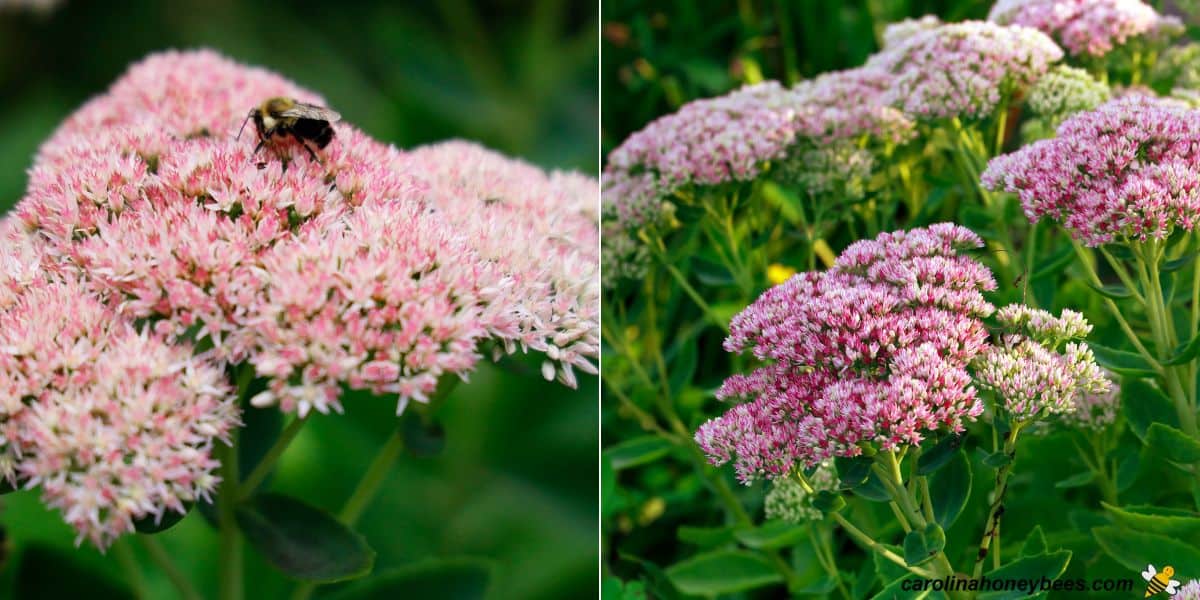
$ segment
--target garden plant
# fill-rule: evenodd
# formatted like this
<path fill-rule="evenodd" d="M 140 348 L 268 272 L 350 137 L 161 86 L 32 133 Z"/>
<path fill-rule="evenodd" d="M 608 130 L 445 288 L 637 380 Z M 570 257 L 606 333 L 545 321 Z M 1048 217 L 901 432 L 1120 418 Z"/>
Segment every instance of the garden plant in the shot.
<path fill-rule="evenodd" d="M 680 101 L 611 146 L 602 178 L 603 512 L 604 597 L 1017 598 L 1040 594 L 1139 597 L 1147 587 L 1147 565 L 1170 568 L 1184 598 L 1200 598 L 1200 457 L 1197 394 L 1200 378 L 1200 120 L 1197 21 L 1185 2 L 1156 7 L 1137 0 L 1001 0 L 994 5 L 928 14 L 850 2 L 841 13 L 779 4 L 745 3 L 730 22 L 748 32 L 728 62 L 733 88 L 683 101 L 682 89 L 704 90 L 700 68 L 655 45 L 699 16 L 619 3 L 607 38 L 620 62 L 610 68 L 634 95 L 652 90 Z M 876 47 L 832 70 L 807 69 L 827 58 L 801 52 L 821 45 L 822 21 L 833 30 L 866 19 Z M 1028 581 L 1022 589 L 987 588 L 986 583 Z M 670 60 L 686 66 L 668 75 Z"/>
<path fill-rule="evenodd" d="M 249 552 L 291 581 L 290 598 L 311 598 L 318 585 L 360 579 L 372 573 L 376 554 L 356 526 L 401 456 L 431 456 L 444 445 L 441 416 L 451 389 L 469 387 L 479 362 L 492 361 L 573 388 L 596 371 L 599 348 L 597 180 L 575 172 L 549 172 L 467 141 L 454 140 L 402 150 L 375 140 L 344 120 L 332 123 L 334 139 L 316 152 L 300 138 L 236 136 L 249 110 L 276 96 L 324 107 L 325 99 L 267 70 L 244 65 L 210 50 L 158 52 L 133 65 L 109 88 L 69 116 L 37 151 L 23 198 L 0 224 L 0 487 L 5 495 L 36 496 L 74 530 L 77 543 L 115 556 L 126 597 L 169 597 L 148 591 L 139 557 L 145 555 L 179 598 L 243 598 L 249 581 L 263 576 L 245 569 Z M 271 476 L 307 423 L 382 402 L 394 417 L 373 460 L 349 466 L 362 475 L 336 513 L 272 489 Z M 482 598 L 492 564 L 468 557 L 412 564 L 337 590 L 344 597 L 419 594 L 422 589 Z M 208 521 L 217 544 L 215 579 L 196 582 L 184 574 L 200 558 L 194 553 L 171 554 L 159 539 L 187 515 Z M 33 550 L 23 553 L 14 592 L 22 597 L 49 597 L 28 575 L 37 561 Z M 412 525 L 392 522 L 386 528 L 396 533 Z M 13 535 L 24 535 L 18 522 L 8 524 Z"/>

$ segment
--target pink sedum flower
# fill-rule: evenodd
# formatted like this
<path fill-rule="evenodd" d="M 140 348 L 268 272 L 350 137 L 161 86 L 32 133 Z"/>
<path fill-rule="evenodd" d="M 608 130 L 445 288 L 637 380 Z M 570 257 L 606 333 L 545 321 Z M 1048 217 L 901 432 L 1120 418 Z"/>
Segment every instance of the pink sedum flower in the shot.
<path fill-rule="evenodd" d="M 21 294 L 8 297 L 0 322 L 0 478 L 29 487 L 40 486 L 45 503 L 61 511 L 80 536 L 105 549 L 118 535 L 132 531 L 135 519 L 161 518 L 166 511 L 186 512 L 186 504 L 206 497 L 219 481 L 211 451 L 215 440 L 228 440 L 228 432 L 240 422 L 221 369 L 185 345 L 170 344 L 145 330 L 140 332 L 95 299 L 78 282 L 40 278 L 29 282 Z"/>
<path fill-rule="evenodd" d="M 1178 18 L 1161 16 L 1150 6 L 1140 0 L 999 0 L 991 9 L 988 20 L 1005 25 L 1019 25 L 1034 28 L 1052 37 L 1073 55 L 1101 57 L 1134 38 L 1141 36 L 1170 37 L 1183 30 Z"/>
<path fill-rule="evenodd" d="M 981 180 L 988 189 L 1016 192 L 1031 223 L 1047 217 L 1059 221 L 1080 241 L 1092 247 L 1115 241 L 1164 239 L 1177 228 L 1191 231 L 1200 213 L 1200 169 L 1195 168 L 1200 155 L 1195 139 L 1200 138 L 1200 112 L 1171 102 L 1143 96 L 1133 96 L 1110 101 L 1095 110 L 1078 114 L 1062 123 L 1056 138 L 1038 141 L 1015 152 L 992 159 Z"/>
<path fill-rule="evenodd" d="M 769 290 L 733 320 L 725 348 L 732 352 L 748 350 L 766 364 L 750 374 L 731 376 L 717 393 L 720 398 L 742 397 L 748 401 L 699 427 L 695 440 L 716 465 L 733 460 L 740 480 L 747 483 L 761 477 L 773 479 L 787 474 L 798 463 L 811 466 L 833 456 L 859 455 L 860 444 L 871 443 L 890 449 L 920 442 L 926 432 L 942 429 L 959 430 L 982 411 L 966 367 L 987 345 L 987 332 L 981 320 L 994 310 L 981 294 L 996 287 L 990 271 L 958 251 L 983 244 L 973 232 L 947 222 L 923 229 L 880 234 L 876 239 L 856 242 L 846 249 L 828 272 L 803 273 Z"/>
<path fill-rule="evenodd" d="M 290 140 L 252 156 L 256 136 L 234 137 L 248 110 L 270 96 L 288 96 L 321 105 L 322 99 L 269 72 L 236 64 L 210 51 L 164 53 L 149 57 L 66 120 L 38 152 L 25 196 L 0 228 L 0 397 L 0 478 L 40 489 L 81 536 L 104 548 L 140 519 L 161 517 L 207 495 L 217 482 L 211 445 L 226 438 L 240 418 L 225 369 L 245 364 L 270 381 L 252 403 L 300 413 L 338 411 L 344 387 L 397 395 L 400 411 L 410 400 L 427 401 L 441 378 L 469 376 L 483 351 L 532 350 L 544 356 L 547 376 L 575 386 L 575 369 L 594 374 L 598 351 L 598 182 L 580 174 L 546 172 L 461 141 L 404 152 L 380 143 L 343 123 L 317 162 Z"/>
<path fill-rule="evenodd" d="M 338 135 L 318 163 L 291 141 L 253 157 L 255 135 L 234 138 L 248 110 L 270 96 L 288 96 L 322 105 L 322 99 L 267 71 L 239 65 L 208 51 L 157 54 L 132 67 L 109 91 L 72 115 L 39 152 L 26 197 L 15 210 L 23 225 L 48 243 L 48 257 L 79 270 L 86 285 L 124 318 L 151 321 L 155 333 L 173 338 L 212 341 L 214 356 L 229 363 L 250 362 L 260 376 L 277 378 L 258 405 L 276 404 L 298 412 L 338 410 L 342 385 L 399 395 L 399 405 L 426 400 L 440 376 L 468 376 L 484 343 L 512 352 L 521 347 L 545 354 L 549 375 L 573 387 L 576 368 L 592 373 L 598 352 L 597 216 L 594 207 L 596 180 L 571 173 L 550 174 L 466 143 L 451 143 L 406 153 L 380 143 L 343 123 L 334 124 Z"/>
<path fill-rule="evenodd" d="M 1085 396 L 1093 400 L 1112 391 L 1112 384 L 1096 363 L 1089 346 L 1075 341 L 1084 337 L 1091 331 L 1091 326 L 1079 312 L 1064 310 L 1059 318 L 1046 311 L 1016 304 L 1002 307 L 997 313 L 997 319 L 1008 332 L 1000 337 L 999 343 L 990 348 L 975 360 L 976 379 L 980 386 L 995 392 L 1001 405 L 1020 423 L 1053 415 L 1075 414 Z"/>
<path fill-rule="evenodd" d="M 960 118 L 981 118 L 992 114 L 1007 97 L 1031 85 L 1056 62 L 1062 58 L 1062 51 L 1052 40 L 1037 30 L 1018 26 L 1006 27 L 984 22 L 967 21 L 931 27 L 918 27 L 900 36 L 895 44 L 887 46 L 867 62 L 867 67 L 891 72 L 896 77 L 885 97 L 887 102 L 918 119 Z"/>

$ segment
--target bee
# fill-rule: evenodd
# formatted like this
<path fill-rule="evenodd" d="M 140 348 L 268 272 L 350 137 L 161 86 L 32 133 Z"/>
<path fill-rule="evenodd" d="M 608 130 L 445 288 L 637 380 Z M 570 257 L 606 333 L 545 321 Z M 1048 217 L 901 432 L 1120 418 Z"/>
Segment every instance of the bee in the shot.
<path fill-rule="evenodd" d="M 1147 585 L 1145 594 L 1145 598 L 1151 597 L 1161 592 L 1166 591 L 1169 596 L 1173 596 L 1177 593 L 1180 582 L 1171 578 L 1174 574 L 1174 570 L 1172 566 L 1164 566 L 1162 573 L 1156 573 L 1156 568 L 1152 565 L 1147 565 L 1147 570 L 1141 573 L 1142 578 L 1147 581 Z"/>
<path fill-rule="evenodd" d="M 272 137 L 284 138 L 290 136 L 302 145 L 314 161 L 319 160 L 309 142 L 316 145 L 317 150 L 324 149 L 334 137 L 334 131 L 330 124 L 341 120 L 339 114 L 327 108 L 284 97 L 275 97 L 266 100 L 258 106 L 250 110 L 243 122 L 236 139 L 239 139 L 247 122 L 253 119 L 257 132 L 259 142 L 254 151 L 255 156 Z"/>

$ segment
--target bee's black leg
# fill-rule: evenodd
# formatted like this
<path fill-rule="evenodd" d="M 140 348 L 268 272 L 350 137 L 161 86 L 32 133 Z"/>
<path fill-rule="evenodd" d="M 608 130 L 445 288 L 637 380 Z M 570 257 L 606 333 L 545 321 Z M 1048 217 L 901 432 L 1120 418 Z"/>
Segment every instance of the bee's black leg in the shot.
<path fill-rule="evenodd" d="M 311 159 L 315 162 L 322 163 L 318 157 L 309 145 L 302 139 L 296 138 L 308 153 Z"/>
<path fill-rule="evenodd" d="M 256 156 L 262 148 L 267 141 L 261 138 L 259 142 L 252 153 L 252 157 Z"/>

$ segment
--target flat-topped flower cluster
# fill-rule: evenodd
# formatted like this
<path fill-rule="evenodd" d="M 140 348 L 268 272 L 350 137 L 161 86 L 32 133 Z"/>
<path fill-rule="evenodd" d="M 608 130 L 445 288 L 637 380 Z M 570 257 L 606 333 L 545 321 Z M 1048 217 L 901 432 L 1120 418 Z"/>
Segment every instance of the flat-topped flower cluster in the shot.
<path fill-rule="evenodd" d="M 802 273 L 768 291 L 733 319 L 725 347 L 730 352 L 748 351 L 766 364 L 748 375 L 730 376 L 718 393 L 719 397 L 748 399 L 700 427 L 695 439 L 714 462 L 722 463 L 736 456 L 735 468 L 742 482 L 785 475 L 798 463 L 812 466 L 829 457 L 859 455 L 861 443 L 876 443 L 888 449 L 919 442 L 926 433 L 943 428 L 957 431 L 983 411 L 966 366 L 987 346 L 989 336 L 982 320 L 995 310 L 981 295 L 997 285 L 987 268 L 959 251 L 983 245 L 980 237 L 962 227 L 944 222 L 929 228 L 881 234 L 877 239 L 856 242 L 845 250 L 830 271 Z"/>
<path fill-rule="evenodd" d="M 1200 170 L 1196 166 L 1200 156 L 1200 112 L 1174 101 L 1157 99 L 1146 95 L 1131 95 L 1108 102 L 1093 111 L 1080 113 L 1061 123 L 1056 138 L 1037 141 L 1014 152 L 993 159 L 981 179 L 986 188 L 1017 193 L 1027 216 L 1032 221 L 1048 218 L 1061 221 L 1076 239 L 1092 247 L 1115 241 L 1164 239 L 1176 229 L 1192 231 L 1200 214 Z"/>
<path fill-rule="evenodd" d="M 1183 29 L 1181 21 L 1174 17 L 1161 15 L 1142 0 L 999 0 L 991 9 L 988 18 L 995 23 L 1022 25 L 1036 29 L 1049 35 L 1071 54 L 1098 57 L 1104 56 L 1114 49 L 1138 37 L 1161 38 L 1178 34 Z"/>
<path fill-rule="evenodd" d="M 130 528 L 130 520 L 180 507 L 213 487 L 211 445 L 238 422 L 225 369 L 246 364 L 269 386 L 253 403 L 299 413 L 338 411 L 344 386 L 398 397 L 400 411 L 410 400 L 427 401 L 443 377 L 468 377 L 486 346 L 501 354 L 530 349 L 544 356 L 544 375 L 574 386 L 576 368 L 593 374 L 599 350 L 599 309 L 597 181 L 574 173 L 549 173 L 466 142 L 448 142 L 405 152 L 375 141 L 347 124 L 335 124 L 336 138 L 315 161 L 293 142 L 280 142 L 253 156 L 257 139 L 234 137 L 249 108 L 275 95 L 321 104 L 321 98 L 269 72 L 236 64 L 210 51 L 162 53 L 135 65 L 108 91 L 73 114 L 39 150 L 26 192 L 6 226 L 11 277 L 36 282 L 0 307 L 5 326 L 3 378 L 26 386 L 0 397 L 0 476 L 12 483 L 41 487 L 51 505 L 61 506 L 74 526 L 101 546 Z M 70 445 L 49 445 L 39 419 Z M 131 429 L 134 417 L 154 420 L 152 430 Z M 93 466 L 116 459 L 115 466 L 92 477 Z M 109 451 L 125 448 L 125 465 Z"/>

